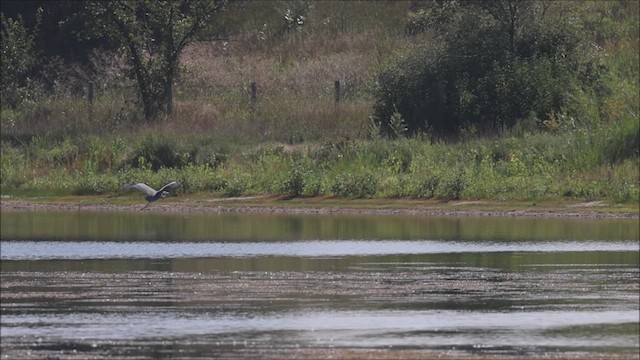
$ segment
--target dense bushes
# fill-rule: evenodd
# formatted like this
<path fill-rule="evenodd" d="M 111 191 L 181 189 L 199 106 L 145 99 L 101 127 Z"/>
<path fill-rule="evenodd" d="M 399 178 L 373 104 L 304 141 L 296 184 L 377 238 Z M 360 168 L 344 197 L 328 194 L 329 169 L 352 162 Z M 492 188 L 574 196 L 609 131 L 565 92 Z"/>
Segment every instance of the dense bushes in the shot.
<path fill-rule="evenodd" d="M 409 135 L 424 131 L 440 137 L 456 136 L 461 129 L 471 127 L 483 133 L 510 128 L 520 122 L 533 119 L 533 126 L 540 125 L 553 114 L 564 111 L 570 92 L 578 88 L 591 88 L 598 81 L 601 70 L 598 66 L 596 53 L 582 45 L 575 28 L 553 24 L 553 5 L 544 13 L 537 6 L 544 6 L 535 2 L 517 2 L 514 6 L 518 11 L 509 20 L 513 20 L 512 28 L 507 28 L 499 12 L 494 12 L 489 2 L 476 2 L 444 4 L 433 2 L 428 13 L 432 18 L 429 29 L 434 33 L 434 39 L 395 60 L 379 74 L 374 117 L 383 133 L 395 135 L 392 124 L 393 114 L 398 111 L 406 123 Z M 446 12 L 440 20 L 434 13 L 438 12 Z"/>
<path fill-rule="evenodd" d="M 356 174 L 348 172 L 337 174 L 331 184 L 331 194 L 335 196 L 344 197 L 350 197 L 361 198 L 370 197 L 376 194 L 376 191 L 378 182 L 378 178 L 368 172 Z"/>
<path fill-rule="evenodd" d="M 601 149 L 607 162 L 612 163 L 618 163 L 628 159 L 637 159 L 640 155 L 640 119 L 636 116 L 627 116 L 614 126 L 603 130 L 606 132 L 603 136 Z"/>
<path fill-rule="evenodd" d="M 185 193 L 208 192 L 221 196 L 240 196 L 258 194 L 272 194 L 286 197 L 311 196 L 333 196 L 350 198 L 395 197 L 450 199 L 497 199 L 542 200 L 563 197 L 585 200 L 607 199 L 612 202 L 639 201 L 639 176 L 637 170 L 638 126 L 636 117 L 609 130 L 595 133 L 577 132 L 563 135 L 539 134 L 524 138 L 507 137 L 494 140 L 476 140 L 455 144 L 431 143 L 416 139 L 361 141 L 355 140 L 287 148 L 281 145 L 239 148 L 228 154 L 228 160 L 214 167 L 211 163 L 189 163 L 175 167 L 163 166 L 153 170 L 149 162 L 136 167 L 127 162 L 148 145 L 149 139 L 95 138 L 87 143 L 67 139 L 59 142 L 35 141 L 25 146 L 15 147 L 6 142 L 2 143 L 2 170 L 0 181 L 2 194 L 36 193 L 59 194 L 120 194 L 122 184 L 134 181 L 141 181 L 157 187 L 176 179 L 183 184 L 180 191 Z M 208 143 L 205 138 L 193 139 L 175 138 L 159 153 L 174 152 L 168 158 L 179 158 L 180 150 L 196 144 Z M 90 147 L 102 151 L 89 157 L 83 149 Z M 165 140 L 164 136 L 150 135 Z"/>
<path fill-rule="evenodd" d="M 196 149 L 194 148 L 189 149 L 185 147 L 179 147 L 176 139 L 166 135 L 156 135 L 152 134 L 144 137 L 130 156 L 127 164 L 133 167 L 141 168 L 148 167 L 155 171 L 163 167 L 168 168 L 181 168 L 194 161 Z"/>
<path fill-rule="evenodd" d="M 204 164 L 216 168 L 225 162 L 228 157 L 228 149 L 224 146 L 220 146 L 212 143 L 206 139 L 200 143 L 179 138 L 171 135 L 150 133 L 144 136 L 141 141 L 137 142 L 135 148 L 128 156 L 123 166 L 128 166 L 136 168 L 143 168 L 148 167 L 152 170 L 156 171 L 161 168 L 183 168 L 191 164 Z"/>
<path fill-rule="evenodd" d="M 26 27 L 22 17 L 16 19 L 6 18 L 2 12 L 0 23 L 1 27 L 0 40 L 0 45 L 2 62 L 1 71 L 0 96 L 2 99 L 3 107 L 9 107 L 14 108 L 19 105 L 25 100 L 29 99 L 33 84 L 29 78 L 30 73 L 37 61 L 37 54 L 35 50 L 35 39 L 38 26 L 39 26 L 41 13 L 39 11 L 36 22 L 35 29 L 31 30 Z"/>

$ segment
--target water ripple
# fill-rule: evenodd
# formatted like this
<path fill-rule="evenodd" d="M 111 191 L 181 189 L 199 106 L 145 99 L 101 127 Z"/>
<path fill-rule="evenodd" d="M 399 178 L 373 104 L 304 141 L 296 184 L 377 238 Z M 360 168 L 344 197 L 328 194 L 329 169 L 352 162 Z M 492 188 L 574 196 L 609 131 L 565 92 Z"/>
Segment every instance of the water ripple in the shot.
<path fill-rule="evenodd" d="M 134 259 L 138 258 L 155 259 L 193 258 L 214 257 L 256 257 L 279 256 L 312 257 L 379 256 L 386 255 L 463 253 L 529 252 L 582 252 L 605 251 L 609 252 L 640 251 L 640 246 L 637 242 L 625 241 L 598 241 L 502 242 L 475 241 L 471 242 L 427 240 L 368 241 L 364 240 L 343 240 L 325 241 L 272 242 L 179 242 L 175 243 L 141 242 L 15 241 L 2 241 L 0 259 L 5 260 L 109 259 Z"/>

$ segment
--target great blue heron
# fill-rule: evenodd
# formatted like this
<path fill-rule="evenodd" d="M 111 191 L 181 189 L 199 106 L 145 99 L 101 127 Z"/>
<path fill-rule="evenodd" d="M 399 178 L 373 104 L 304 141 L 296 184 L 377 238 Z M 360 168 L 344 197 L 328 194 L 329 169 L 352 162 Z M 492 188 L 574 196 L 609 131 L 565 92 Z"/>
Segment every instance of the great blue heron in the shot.
<path fill-rule="evenodd" d="M 152 202 L 165 197 L 169 194 L 169 190 L 173 190 L 180 186 L 180 183 L 176 181 L 172 181 L 164 186 L 158 191 L 143 183 L 132 183 L 123 185 L 124 190 L 136 189 L 146 194 L 145 198 L 148 202 L 146 206 L 143 209 L 147 207 Z"/>

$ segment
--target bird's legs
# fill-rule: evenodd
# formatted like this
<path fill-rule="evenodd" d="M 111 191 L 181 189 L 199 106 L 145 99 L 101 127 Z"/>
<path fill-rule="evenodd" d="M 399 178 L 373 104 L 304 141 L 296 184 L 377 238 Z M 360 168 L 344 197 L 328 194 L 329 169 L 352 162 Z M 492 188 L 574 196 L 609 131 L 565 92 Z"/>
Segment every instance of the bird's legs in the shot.
<path fill-rule="evenodd" d="M 148 202 L 141 210 L 143 210 L 147 208 L 150 204 L 152 202 Z"/>

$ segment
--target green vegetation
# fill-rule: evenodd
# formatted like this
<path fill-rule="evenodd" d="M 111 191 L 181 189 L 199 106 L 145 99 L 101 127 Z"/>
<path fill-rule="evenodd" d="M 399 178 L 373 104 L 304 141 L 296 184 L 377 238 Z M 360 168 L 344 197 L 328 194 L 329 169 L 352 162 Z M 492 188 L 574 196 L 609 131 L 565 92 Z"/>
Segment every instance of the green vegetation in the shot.
<path fill-rule="evenodd" d="M 1 53 L 2 57 L 1 76 L 2 80 L 0 90 L 3 106 L 8 106 L 15 107 L 19 105 L 28 98 L 29 94 L 32 90 L 28 72 L 36 64 L 35 31 L 31 31 L 26 28 L 23 20 L 20 16 L 16 19 L 7 18 L 1 13 L 2 33 L 2 48 Z M 40 13 L 38 15 L 35 27 L 39 27 Z"/>
<path fill-rule="evenodd" d="M 586 201 L 605 200 L 611 203 L 637 203 L 640 198 L 639 151 L 640 143 L 638 1 L 558 3 L 545 16 L 561 10 L 572 29 L 541 27 L 534 22 L 521 25 L 511 38 L 486 17 L 476 36 L 497 32 L 498 40 L 477 45 L 504 48 L 501 57 L 482 62 L 466 60 L 448 62 L 438 55 L 468 51 L 472 23 L 445 21 L 412 3 L 245 1 L 228 4 L 181 54 L 182 73 L 175 84 L 173 115 L 148 123 L 133 80 L 127 76 L 128 63 L 108 50 L 95 50 L 87 56 L 90 66 L 58 59 L 40 67 L 35 76 L 21 68 L 15 77 L 28 96 L 10 105 L 3 94 L 0 193 L 18 195 L 119 194 L 123 183 L 140 180 L 156 187 L 173 180 L 182 181 L 184 193 L 209 193 L 213 196 L 276 194 L 286 198 L 308 196 L 521 200 L 577 199 Z M 442 24 L 455 27 L 468 43 L 457 43 L 438 35 Z M 86 79 L 96 84 L 93 106 L 86 104 Z M 31 32 L 18 22 L 7 23 L 27 37 Z M 334 99 L 334 80 L 341 81 L 340 102 Z M 468 69 L 447 78 L 440 70 Z M 250 82 L 257 84 L 257 99 L 252 99 Z M 469 17 L 441 9 L 444 16 Z M 3 55 L 5 50 L 5 21 L 3 17 Z M 24 68 L 34 59 L 25 57 Z M 532 6 L 550 5 L 534 1 Z"/>
<path fill-rule="evenodd" d="M 570 106 L 570 88 L 582 88 L 595 91 L 602 71 L 598 66 L 601 53 L 588 45 L 588 39 L 582 38 L 575 14 L 566 11 L 566 4 L 561 2 L 523 1 L 472 1 L 468 2 L 421 2 L 410 25 L 420 20 L 421 26 L 413 25 L 411 33 L 430 30 L 435 38 L 401 56 L 380 73 L 374 116 L 383 133 L 395 133 L 391 115 L 397 112 L 405 119 L 410 133 L 427 131 L 438 136 L 457 135 L 463 127 L 470 127 L 488 134 L 520 124 L 532 129 L 555 112 L 570 117 L 577 116 Z"/>
<path fill-rule="evenodd" d="M 222 5 L 221 1 L 172 1 L 159 5 L 156 1 L 138 0 L 129 0 L 120 2 L 88 1 L 82 15 L 94 19 L 85 31 L 94 37 L 106 38 L 121 49 L 131 61 L 131 69 L 136 81 L 140 99 L 142 103 L 146 120 L 150 121 L 162 114 L 171 115 L 173 102 L 172 95 L 173 84 L 179 74 L 179 62 L 182 51 Z"/>

